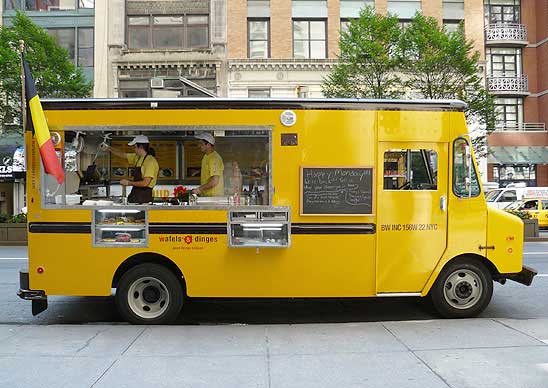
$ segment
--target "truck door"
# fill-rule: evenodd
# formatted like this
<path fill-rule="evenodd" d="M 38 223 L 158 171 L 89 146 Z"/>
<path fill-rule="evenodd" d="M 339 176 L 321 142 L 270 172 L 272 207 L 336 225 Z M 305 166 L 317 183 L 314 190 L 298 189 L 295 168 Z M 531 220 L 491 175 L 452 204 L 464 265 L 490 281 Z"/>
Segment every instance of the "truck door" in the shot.
<path fill-rule="evenodd" d="M 377 190 L 378 195 L 377 208 L 377 248 L 376 265 L 377 294 L 387 293 L 420 292 L 424 286 L 433 269 L 445 251 L 447 240 L 448 143 L 412 142 L 379 142 Z"/>

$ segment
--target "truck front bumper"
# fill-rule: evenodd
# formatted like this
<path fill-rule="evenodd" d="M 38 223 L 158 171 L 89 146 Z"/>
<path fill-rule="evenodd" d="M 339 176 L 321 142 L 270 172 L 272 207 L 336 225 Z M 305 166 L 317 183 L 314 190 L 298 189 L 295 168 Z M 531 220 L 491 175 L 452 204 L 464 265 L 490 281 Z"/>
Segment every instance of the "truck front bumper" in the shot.
<path fill-rule="evenodd" d="M 518 273 L 505 274 L 501 274 L 501 278 L 510 280 L 529 286 L 532 284 L 533 278 L 539 273 L 535 269 L 525 266 L 523 266 L 521 271 Z"/>
<path fill-rule="evenodd" d="M 48 306 L 47 297 L 44 290 L 31 290 L 29 286 L 29 272 L 21 269 L 19 273 L 20 277 L 20 288 L 17 294 L 20 298 L 32 301 L 32 312 L 33 316 L 35 316 L 47 309 Z"/>

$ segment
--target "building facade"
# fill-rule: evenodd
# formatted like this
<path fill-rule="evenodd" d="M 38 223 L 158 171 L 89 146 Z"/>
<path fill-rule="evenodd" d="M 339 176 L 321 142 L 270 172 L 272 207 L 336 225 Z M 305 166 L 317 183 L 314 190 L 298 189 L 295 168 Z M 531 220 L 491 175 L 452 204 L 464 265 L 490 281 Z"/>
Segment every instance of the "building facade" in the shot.
<path fill-rule="evenodd" d="M 488 138 L 490 153 L 488 160 L 488 177 L 490 181 L 498 182 L 501 186 L 518 183 L 534 186 L 548 186 L 548 133 L 546 127 L 548 116 L 548 0 L 485 0 L 485 39 L 487 66 L 487 86 L 489 91 L 496 96 L 498 122 L 495 130 Z"/>
<path fill-rule="evenodd" d="M 473 40 L 484 59 L 483 5 L 482 1 L 456 0 L 290 0 L 230 0 L 228 16 L 228 95 L 235 97 L 322 97 L 321 82 L 337 62 L 339 36 L 341 31 L 351 19 L 358 17 L 361 9 L 366 6 L 373 6 L 378 13 L 389 12 L 398 16 L 403 24 L 409 20 L 417 10 L 426 15 L 434 17 L 449 28 L 453 28 L 464 19 L 466 35 Z"/>
<path fill-rule="evenodd" d="M 226 0 L 173 0 L 157 1 L 112 0 L 97 2 L 96 17 L 104 23 L 101 32 L 97 37 L 101 47 L 100 62 L 100 71 L 95 90 L 95 97 L 173 97 L 218 96 L 226 95 Z"/>

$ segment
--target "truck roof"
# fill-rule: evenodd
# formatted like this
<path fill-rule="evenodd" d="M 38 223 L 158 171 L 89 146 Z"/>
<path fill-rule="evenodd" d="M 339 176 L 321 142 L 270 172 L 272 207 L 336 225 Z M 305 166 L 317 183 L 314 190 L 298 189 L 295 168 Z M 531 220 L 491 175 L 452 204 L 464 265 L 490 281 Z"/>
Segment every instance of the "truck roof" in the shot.
<path fill-rule="evenodd" d="M 326 98 L 318 99 L 309 98 L 305 99 L 279 98 L 211 98 L 96 98 L 74 99 L 42 99 L 42 103 L 44 110 L 90 110 L 165 109 L 282 109 L 305 110 L 395 110 L 418 111 L 463 111 L 467 108 L 467 104 L 459 100 L 397 100 L 375 99 L 330 99 Z"/>

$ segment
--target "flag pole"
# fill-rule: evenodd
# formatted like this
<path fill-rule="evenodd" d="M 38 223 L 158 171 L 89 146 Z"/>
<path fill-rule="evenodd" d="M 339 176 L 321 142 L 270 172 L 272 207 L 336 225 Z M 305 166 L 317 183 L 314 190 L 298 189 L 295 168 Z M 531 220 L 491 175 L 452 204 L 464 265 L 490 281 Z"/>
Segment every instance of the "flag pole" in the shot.
<path fill-rule="evenodd" d="M 22 131 L 24 135 L 27 127 L 27 109 L 26 102 L 25 83 L 26 83 L 24 67 L 23 62 L 23 56 L 25 45 L 24 40 L 19 40 L 19 50 L 21 62 L 21 101 L 22 127 Z"/>

